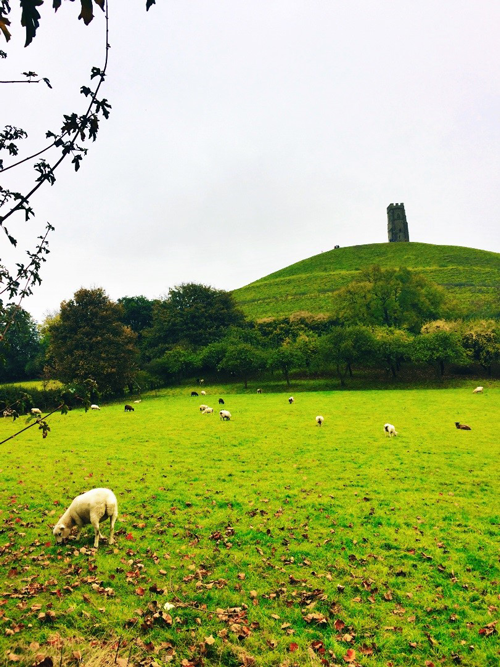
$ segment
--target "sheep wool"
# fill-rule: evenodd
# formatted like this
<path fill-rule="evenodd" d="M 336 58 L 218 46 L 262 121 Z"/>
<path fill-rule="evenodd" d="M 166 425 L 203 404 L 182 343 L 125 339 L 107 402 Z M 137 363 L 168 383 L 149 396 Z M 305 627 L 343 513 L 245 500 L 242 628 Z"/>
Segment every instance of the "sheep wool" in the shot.
<path fill-rule="evenodd" d="M 109 544 L 114 544 L 114 528 L 118 515 L 118 506 L 116 497 L 111 490 L 104 488 L 95 488 L 76 497 L 54 527 L 53 532 L 57 542 L 61 542 L 69 536 L 72 528 L 76 526 L 78 530 L 76 538 L 78 539 L 84 525 L 91 524 L 94 528 L 95 533 L 94 548 L 98 547 L 100 538 L 104 537 L 100 531 L 99 523 L 110 518 L 110 531 Z"/>

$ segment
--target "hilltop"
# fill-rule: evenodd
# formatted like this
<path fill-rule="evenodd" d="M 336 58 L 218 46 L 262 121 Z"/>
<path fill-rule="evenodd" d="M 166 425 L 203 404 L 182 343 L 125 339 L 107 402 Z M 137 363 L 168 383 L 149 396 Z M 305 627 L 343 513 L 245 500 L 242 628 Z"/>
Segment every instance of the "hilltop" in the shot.
<path fill-rule="evenodd" d="M 247 316 L 253 319 L 287 316 L 302 310 L 317 314 L 330 312 L 333 292 L 348 283 L 365 267 L 376 264 L 382 267 L 406 267 L 417 271 L 444 287 L 453 295 L 459 298 L 465 312 L 480 317 L 498 316 L 500 309 L 500 253 L 456 246 L 411 243 L 386 243 L 362 245 L 335 249 L 319 254 L 286 267 L 233 292 L 234 297 Z"/>

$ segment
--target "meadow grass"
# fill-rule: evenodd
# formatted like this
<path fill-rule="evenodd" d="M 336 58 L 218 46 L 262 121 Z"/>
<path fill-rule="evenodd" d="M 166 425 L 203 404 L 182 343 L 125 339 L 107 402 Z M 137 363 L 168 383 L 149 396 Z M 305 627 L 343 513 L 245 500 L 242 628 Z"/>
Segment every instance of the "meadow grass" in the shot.
<path fill-rule="evenodd" d="M 499 550 L 499 388 L 487 388 L 485 395 L 472 395 L 470 388 L 299 392 L 290 406 L 285 393 L 237 393 L 207 387 L 207 397 L 191 398 L 186 387 L 146 396 L 132 414 L 123 412 L 123 403 L 102 406 L 101 412 L 77 410 L 51 418 L 52 431 L 44 441 L 35 428 L 2 445 L 0 504 L 0 656 L 30 666 L 50 654 L 54 663 L 113 664 L 115 656 L 136 664 L 147 655 L 159 665 L 311 665 L 360 664 L 369 666 L 443 664 L 498 665 L 500 655 L 496 627 L 500 593 Z M 102 544 L 95 553 L 91 528 L 85 529 L 79 541 L 55 546 L 50 529 L 75 495 L 99 485 L 112 488 L 120 500 L 117 545 Z M 203 401 L 218 410 L 217 397 L 222 396 L 233 420 L 223 423 L 216 415 L 201 415 L 197 407 Z M 1 440 L 19 428 L 19 421 L 0 420 Z M 383 423 L 395 423 L 398 438 L 384 437 Z M 469 423 L 471 432 L 457 431 L 454 421 Z M 318 413 L 326 418 L 321 429 L 314 422 Z M 167 601 L 176 607 L 164 611 Z"/>
<path fill-rule="evenodd" d="M 296 312 L 307 311 L 315 314 L 331 312 L 335 291 L 352 281 L 361 270 L 372 265 L 379 265 L 385 268 L 402 266 L 413 269 L 446 288 L 448 292 L 459 300 L 464 312 L 482 317 L 496 314 L 498 310 L 498 291 L 500 284 L 500 254 L 471 248 L 413 243 L 382 243 L 345 247 L 318 254 L 277 271 L 233 292 L 234 297 L 247 316 L 253 319 L 268 317 L 288 316 Z"/>

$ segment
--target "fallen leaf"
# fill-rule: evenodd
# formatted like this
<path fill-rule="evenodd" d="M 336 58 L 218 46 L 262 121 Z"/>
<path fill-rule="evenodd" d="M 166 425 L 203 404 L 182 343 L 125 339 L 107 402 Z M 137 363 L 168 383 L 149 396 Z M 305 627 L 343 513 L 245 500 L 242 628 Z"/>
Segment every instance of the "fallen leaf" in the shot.
<path fill-rule="evenodd" d="M 356 658 L 356 654 L 354 649 L 348 649 L 345 656 L 343 656 L 343 660 L 348 663 L 354 662 Z"/>

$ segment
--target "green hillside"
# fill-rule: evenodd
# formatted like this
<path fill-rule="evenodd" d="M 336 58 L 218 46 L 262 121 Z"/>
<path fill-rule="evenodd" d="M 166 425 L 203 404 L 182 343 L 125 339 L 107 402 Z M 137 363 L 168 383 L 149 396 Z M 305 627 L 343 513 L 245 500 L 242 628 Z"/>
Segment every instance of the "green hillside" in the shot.
<path fill-rule="evenodd" d="M 233 292 L 235 299 L 249 317 L 255 319 L 270 317 L 288 316 L 299 311 L 306 311 L 316 314 L 330 312 L 333 292 L 351 281 L 361 269 L 376 264 L 385 267 L 405 267 L 417 270 L 444 287 L 452 294 L 459 297 L 465 311 L 482 317 L 498 315 L 500 308 L 500 254 L 487 251 L 456 246 L 411 243 L 385 243 L 353 246 L 331 250 L 301 261 L 269 275 Z"/>

